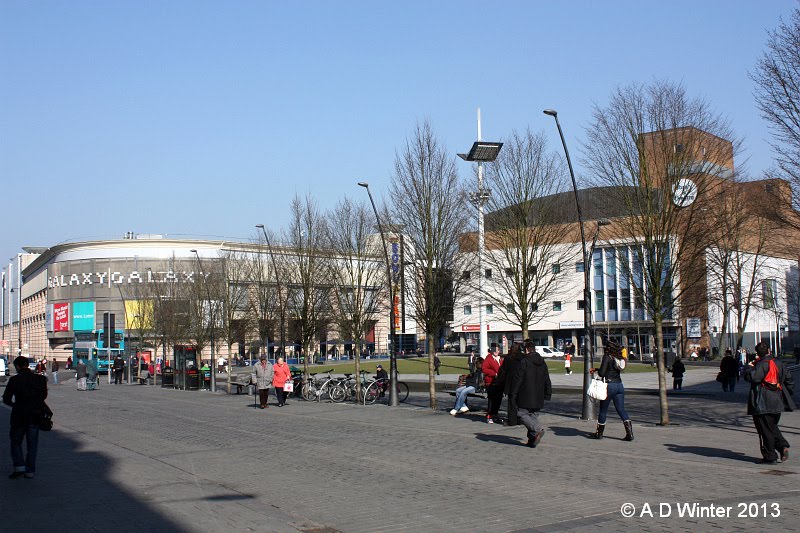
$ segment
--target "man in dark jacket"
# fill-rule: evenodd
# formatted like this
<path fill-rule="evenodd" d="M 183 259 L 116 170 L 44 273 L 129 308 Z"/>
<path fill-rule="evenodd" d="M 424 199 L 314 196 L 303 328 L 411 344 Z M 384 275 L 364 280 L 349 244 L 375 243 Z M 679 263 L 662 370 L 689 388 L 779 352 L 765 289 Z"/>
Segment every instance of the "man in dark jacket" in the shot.
<path fill-rule="evenodd" d="M 123 380 L 123 376 L 124 368 L 125 363 L 123 357 L 119 354 L 117 354 L 113 362 L 114 380 L 114 384 L 122 384 Z"/>
<path fill-rule="evenodd" d="M 496 378 L 495 386 L 502 387 L 504 393 L 508 398 L 508 404 L 507 408 L 508 416 L 506 422 L 506 426 L 516 426 L 519 422 L 517 407 L 511 397 L 511 389 L 514 372 L 519 366 L 526 354 L 522 345 L 518 344 L 513 344 L 508 353 L 503 359 L 503 363 Z"/>
<path fill-rule="evenodd" d="M 738 375 L 738 364 L 732 355 L 732 350 L 729 348 L 725 350 L 725 354 L 720 363 L 720 371 L 721 375 L 723 392 L 735 392 L 735 386 Z"/>
<path fill-rule="evenodd" d="M 530 340 L 525 340 L 525 347 L 526 354 L 512 376 L 512 383 L 509 398 L 514 401 L 517 407 L 519 421 L 527 428 L 528 441 L 527 446 L 534 448 L 539 444 L 545 432 L 538 419 L 538 411 L 543 407 L 546 400 L 551 400 L 552 388 L 548 369 L 544 360 L 535 350 L 533 344 Z"/>
<path fill-rule="evenodd" d="M 3 403 L 12 407 L 10 422 L 10 451 L 14 469 L 8 478 L 13 479 L 24 475 L 26 479 L 34 477 L 38 442 L 39 429 L 36 418 L 44 413 L 45 407 L 44 401 L 47 396 L 47 381 L 46 377 L 32 372 L 29 367 L 29 362 L 26 357 L 20 356 L 15 359 L 13 363 L 17 373 L 9 379 L 3 395 Z M 26 439 L 27 449 L 27 456 L 22 453 L 22 441 Z"/>
<path fill-rule="evenodd" d="M 752 384 L 748 400 L 748 414 L 753 416 L 754 424 L 759 435 L 761 451 L 763 458 L 761 462 L 765 464 L 775 464 L 778 457 L 784 462 L 788 460 L 789 443 L 783 436 L 778 426 L 781 414 L 784 410 L 791 411 L 795 409 L 792 398 L 794 382 L 791 373 L 783 363 L 773 357 L 768 346 L 763 342 L 756 345 L 756 359 L 748 364 L 744 372 L 744 379 Z"/>

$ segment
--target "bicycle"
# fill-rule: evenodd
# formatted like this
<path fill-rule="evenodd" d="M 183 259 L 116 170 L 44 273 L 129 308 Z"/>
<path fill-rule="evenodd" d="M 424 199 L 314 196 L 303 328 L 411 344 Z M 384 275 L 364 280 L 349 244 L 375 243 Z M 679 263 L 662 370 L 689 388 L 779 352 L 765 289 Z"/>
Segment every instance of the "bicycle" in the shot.
<path fill-rule="evenodd" d="M 378 379 L 372 380 L 369 384 L 364 395 L 364 404 L 374 404 L 380 397 L 384 397 L 389 386 L 389 379 L 387 378 Z M 409 394 L 409 386 L 404 382 L 398 381 L 396 386 L 398 402 L 404 402 L 407 398 Z"/>
<path fill-rule="evenodd" d="M 333 369 L 330 369 L 324 373 L 327 373 L 327 377 L 320 380 L 317 380 L 312 377 L 316 374 L 310 374 L 311 378 L 308 384 L 304 384 L 303 389 L 303 396 L 308 402 L 315 398 L 319 403 L 326 394 L 331 401 L 338 401 L 334 399 L 334 394 L 338 399 L 338 394 L 333 391 L 337 389 L 338 378 L 334 378 L 330 375 Z"/>
<path fill-rule="evenodd" d="M 356 380 L 351 373 L 345 373 L 343 378 L 339 378 L 336 389 L 331 396 L 332 400 L 337 403 L 349 400 L 355 400 L 357 395 Z M 364 370 L 360 370 L 361 391 L 363 396 L 370 382 L 364 376 L 369 373 Z"/>

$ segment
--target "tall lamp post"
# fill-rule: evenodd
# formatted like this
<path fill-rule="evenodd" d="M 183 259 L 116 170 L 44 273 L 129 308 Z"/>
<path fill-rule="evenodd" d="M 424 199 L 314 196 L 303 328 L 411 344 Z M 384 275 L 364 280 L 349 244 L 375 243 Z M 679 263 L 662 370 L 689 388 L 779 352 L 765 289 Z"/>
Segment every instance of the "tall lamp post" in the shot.
<path fill-rule="evenodd" d="M 571 178 L 575 198 L 581 237 L 582 255 L 584 270 L 584 357 L 582 408 L 582 420 L 591 420 L 593 416 L 592 407 L 586 394 L 590 383 L 590 374 L 589 370 L 593 341 L 592 336 L 591 313 L 590 270 L 589 258 L 586 243 L 583 217 L 580 202 L 578 196 L 578 191 L 575 177 L 568 150 L 556 110 L 552 109 L 546 109 L 542 112 L 554 118 L 557 126 L 566 157 Z"/>
<path fill-rule="evenodd" d="M 477 141 L 472 146 L 468 154 L 457 154 L 463 161 L 478 162 L 477 191 L 470 194 L 470 202 L 478 209 L 478 281 L 479 303 L 479 356 L 484 357 L 488 352 L 488 333 L 485 322 L 486 320 L 484 290 L 484 281 L 483 258 L 485 251 L 484 208 L 491 195 L 491 190 L 483 188 L 483 162 L 495 162 L 503 143 L 481 141 L 481 120 L 480 109 L 478 109 Z"/>
<path fill-rule="evenodd" d="M 264 235 L 268 250 L 275 273 L 276 283 L 278 291 L 280 310 L 280 355 L 285 358 L 285 307 L 283 303 L 283 296 L 281 293 L 281 285 L 279 279 L 279 273 L 271 244 L 267 233 L 263 224 L 257 224 L 255 227 L 260 229 Z"/>
<path fill-rule="evenodd" d="M 211 363 L 212 369 L 210 373 L 211 375 L 211 392 L 216 392 L 216 371 L 213 369 L 216 363 L 215 358 L 214 329 L 215 322 L 214 321 L 214 307 L 204 272 L 203 265 L 197 250 L 192 248 L 190 252 L 195 254 L 198 262 L 206 291 L 208 299 L 210 320 L 209 330 L 210 334 L 211 356 Z"/>
<path fill-rule="evenodd" d="M 394 291 L 387 245 L 384 230 L 373 199 L 368 183 L 362 181 L 357 184 L 366 189 L 375 215 L 383 246 L 386 263 L 387 279 L 389 290 L 390 309 L 389 340 L 390 373 L 389 402 L 390 406 L 395 407 L 399 405 L 397 393 L 397 365 L 395 349 L 395 323 L 396 319 L 395 312 Z"/>

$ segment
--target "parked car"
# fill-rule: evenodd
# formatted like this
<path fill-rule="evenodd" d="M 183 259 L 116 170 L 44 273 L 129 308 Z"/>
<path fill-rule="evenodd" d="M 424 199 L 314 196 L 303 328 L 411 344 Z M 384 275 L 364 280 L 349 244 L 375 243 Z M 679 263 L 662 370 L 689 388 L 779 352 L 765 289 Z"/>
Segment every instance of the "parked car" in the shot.
<path fill-rule="evenodd" d="M 541 357 L 546 358 L 563 358 L 565 354 L 554 347 L 550 346 L 535 346 L 535 350 Z"/>

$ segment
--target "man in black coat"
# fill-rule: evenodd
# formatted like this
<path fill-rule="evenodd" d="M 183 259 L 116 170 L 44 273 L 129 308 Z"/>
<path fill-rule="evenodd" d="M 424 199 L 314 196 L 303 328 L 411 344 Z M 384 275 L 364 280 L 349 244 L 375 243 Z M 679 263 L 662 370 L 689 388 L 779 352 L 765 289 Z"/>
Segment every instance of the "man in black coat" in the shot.
<path fill-rule="evenodd" d="M 117 354 L 114 359 L 113 364 L 114 380 L 114 384 L 122 384 L 123 380 L 123 375 L 125 362 L 121 355 Z"/>
<path fill-rule="evenodd" d="M 26 357 L 20 356 L 15 359 L 13 363 L 17 373 L 9 379 L 3 394 L 3 403 L 12 407 L 10 422 L 10 451 L 14 469 L 8 478 L 13 479 L 24 475 L 26 479 L 34 477 L 38 444 L 39 428 L 37 424 L 37 414 L 43 414 L 45 410 L 44 400 L 47 396 L 47 380 L 45 376 L 33 373 L 29 367 L 29 362 Z M 22 441 L 26 439 L 27 449 L 27 456 L 22 453 Z"/>
<path fill-rule="evenodd" d="M 756 359 L 748 364 L 744 372 L 744 379 L 752 384 L 748 400 L 748 414 L 752 415 L 760 440 L 761 451 L 763 458 L 761 462 L 765 464 L 775 464 L 779 455 L 783 463 L 788 460 L 789 443 L 783 436 L 778 426 L 782 412 L 795 410 L 792 398 L 794 384 L 792 374 L 781 361 L 774 358 L 768 346 L 763 342 L 756 345 Z"/>
<path fill-rule="evenodd" d="M 527 446 L 534 448 L 539 444 L 545 432 L 538 419 L 538 411 L 543 407 L 546 400 L 550 400 L 552 393 L 552 388 L 548 369 L 544 360 L 535 350 L 532 341 L 526 339 L 525 344 L 526 354 L 513 374 L 509 399 L 515 403 L 517 407 L 519 421 L 527 428 L 528 441 Z"/>

